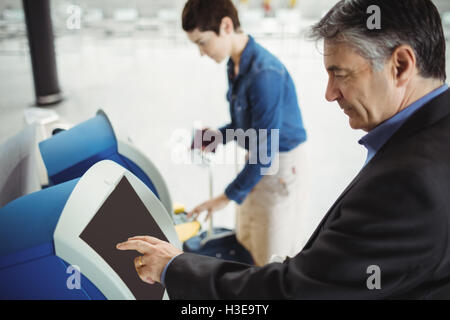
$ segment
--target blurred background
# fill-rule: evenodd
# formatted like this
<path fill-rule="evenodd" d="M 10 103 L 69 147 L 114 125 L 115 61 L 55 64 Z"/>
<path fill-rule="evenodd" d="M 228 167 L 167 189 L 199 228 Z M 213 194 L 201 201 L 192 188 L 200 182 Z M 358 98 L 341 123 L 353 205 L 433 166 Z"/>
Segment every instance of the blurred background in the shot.
<path fill-rule="evenodd" d="M 210 127 L 217 127 L 229 122 L 228 106 L 225 96 L 227 90 L 226 63 L 217 64 L 207 57 L 201 57 L 197 47 L 189 42 L 181 27 L 181 12 L 186 0 L 104 0 L 74 1 L 52 0 L 51 7 L 58 78 L 64 100 L 60 103 L 46 108 L 57 113 L 62 121 L 75 124 L 93 117 L 99 108 L 104 108 L 113 118 L 121 120 L 117 124 L 131 137 L 134 144 L 152 160 L 161 172 L 169 188 L 173 201 L 184 204 L 188 210 L 209 198 L 207 169 L 195 165 L 175 163 L 171 155 L 177 137 L 173 134 L 180 129 L 191 131 L 195 123 Z M 307 239 L 328 209 L 361 168 L 367 152 L 358 142 L 365 132 L 351 130 L 347 119 L 336 103 L 329 103 L 324 99 L 327 77 L 317 45 L 304 39 L 303 33 L 338 1 L 331 0 L 235 0 L 243 29 L 274 54 L 286 65 L 296 85 L 300 105 L 308 135 L 309 179 L 308 213 L 299 229 Z M 0 145 L 18 132 L 25 126 L 24 112 L 35 105 L 33 75 L 22 2 L 15 0 L 0 0 Z M 213 166 L 215 196 L 221 193 L 236 173 L 235 164 L 217 164 Z M 226 209 L 215 214 L 215 225 L 234 228 L 234 207 L 231 203 Z M 433 0 L 440 10 L 447 36 L 450 29 L 450 0 Z M 232 152 L 236 146 L 230 144 L 225 147 L 224 152 Z"/>

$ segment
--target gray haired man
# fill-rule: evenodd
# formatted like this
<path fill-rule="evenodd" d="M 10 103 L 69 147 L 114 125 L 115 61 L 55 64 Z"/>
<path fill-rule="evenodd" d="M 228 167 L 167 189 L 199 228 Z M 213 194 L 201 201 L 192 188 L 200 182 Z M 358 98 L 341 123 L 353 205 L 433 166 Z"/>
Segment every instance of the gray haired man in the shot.
<path fill-rule="evenodd" d="M 329 78 L 325 96 L 328 101 L 335 101 L 349 118 L 350 127 L 368 132 L 359 142 L 369 151 L 364 167 L 331 207 L 301 252 L 283 262 L 256 267 L 181 252 L 165 242 L 149 237 L 138 237 L 117 246 L 124 250 L 137 250 L 143 255 L 140 264 L 136 266 L 143 281 L 163 281 L 171 298 L 176 299 L 262 299 L 391 299 L 395 298 L 430 299 L 450 299 L 450 240 L 448 236 L 450 222 L 450 92 L 445 82 L 445 42 L 439 12 L 430 0 L 344 0 L 339 2 L 311 29 L 311 37 L 324 42 L 324 62 Z M 381 15 L 380 28 L 368 28 L 369 6 L 377 6 Z M 165 273 L 161 274 L 170 259 L 170 264 Z"/>

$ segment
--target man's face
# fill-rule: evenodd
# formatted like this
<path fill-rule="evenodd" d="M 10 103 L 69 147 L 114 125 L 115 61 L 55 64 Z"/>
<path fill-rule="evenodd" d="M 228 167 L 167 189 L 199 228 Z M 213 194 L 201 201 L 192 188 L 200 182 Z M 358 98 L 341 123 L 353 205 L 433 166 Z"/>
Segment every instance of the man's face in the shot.
<path fill-rule="evenodd" d="M 220 63 L 230 55 L 231 49 L 231 42 L 227 34 L 221 31 L 219 36 L 213 31 L 201 31 L 197 28 L 192 31 L 187 32 L 188 38 L 194 43 L 198 46 L 201 56 L 206 55 L 218 63 Z"/>
<path fill-rule="evenodd" d="M 390 69 L 387 63 L 382 71 L 374 71 L 369 61 L 358 54 L 348 45 L 341 43 L 332 43 L 325 41 L 324 48 L 324 63 L 328 73 L 329 79 L 326 91 L 326 99 L 331 102 L 337 101 L 342 110 L 349 118 L 350 126 L 354 129 L 361 129 L 368 132 L 397 113 L 400 102 Z"/>

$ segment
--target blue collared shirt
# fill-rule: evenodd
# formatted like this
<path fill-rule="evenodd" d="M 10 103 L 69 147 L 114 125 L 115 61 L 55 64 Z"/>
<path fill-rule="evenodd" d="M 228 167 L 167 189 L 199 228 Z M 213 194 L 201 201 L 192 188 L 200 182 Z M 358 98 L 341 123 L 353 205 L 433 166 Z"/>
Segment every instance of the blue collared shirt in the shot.
<path fill-rule="evenodd" d="M 264 143 L 251 145 L 248 139 L 240 145 L 248 150 L 255 161 L 247 162 L 243 169 L 233 181 L 227 186 L 225 193 L 228 198 L 240 204 L 262 177 L 263 168 L 269 168 L 277 151 L 283 152 L 290 151 L 306 140 L 306 132 L 304 128 L 294 83 L 284 65 L 273 55 L 257 43 L 250 35 L 249 40 L 240 58 L 238 75 L 234 77 L 234 61 L 230 58 L 228 62 L 228 80 L 229 88 L 226 96 L 230 106 L 231 123 L 218 129 L 222 134 L 224 143 L 228 142 L 226 130 L 231 129 L 235 130 L 242 129 L 244 133 L 249 129 L 256 129 L 257 141 L 264 141 Z M 278 130 L 278 150 L 272 150 L 272 129 Z M 267 139 L 260 139 L 260 129 L 267 129 Z"/>
<path fill-rule="evenodd" d="M 162 273 L 161 276 L 161 283 L 165 288 L 165 276 L 168 268 L 171 263 L 177 256 L 173 257 L 169 260 L 169 261 L 164 268 Z"/>
<path fill-rule="evenodd" d="M 407 120 L 410 116 L 430 101 L 448 89 L 448 85 L 446 83 L 413 103 L 409 106 L 392 117 L 379 125 L 359 140 L 359 144 L 365 146 L 368 151 L 367 157 L 364 166 L 370 161 L 381 148 L 392 136 Z"/>

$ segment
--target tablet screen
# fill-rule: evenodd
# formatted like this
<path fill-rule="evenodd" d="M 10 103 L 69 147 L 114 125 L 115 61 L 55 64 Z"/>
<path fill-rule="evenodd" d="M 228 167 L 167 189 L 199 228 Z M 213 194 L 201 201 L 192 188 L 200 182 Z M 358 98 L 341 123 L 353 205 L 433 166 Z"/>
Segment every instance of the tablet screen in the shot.
<path fill-rule="evenodd" d="M 138 300 L 145 300 L 149 299 L 156 300 L 162 299 L 164 292 L 163 286 L 158 283 L 152 285 L 144 282 L 139 277 L 134 266 L 134 258 L 141 255 L 138 251 L 121 251 L 116 249 L 116 244 L 126 241 L 129 237 L 143 235 L 149 235 L 168 242 L 167 239 L 125 176 L 124 176 L 110 195 L 100 208 L 79 236 L 84 241 L 106 261 L 119 276 Z"/>

